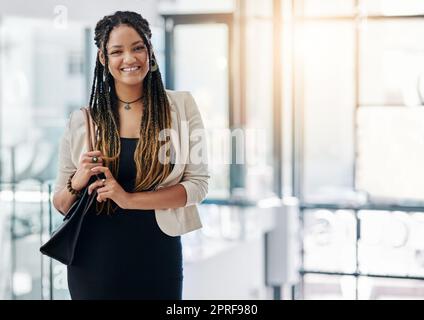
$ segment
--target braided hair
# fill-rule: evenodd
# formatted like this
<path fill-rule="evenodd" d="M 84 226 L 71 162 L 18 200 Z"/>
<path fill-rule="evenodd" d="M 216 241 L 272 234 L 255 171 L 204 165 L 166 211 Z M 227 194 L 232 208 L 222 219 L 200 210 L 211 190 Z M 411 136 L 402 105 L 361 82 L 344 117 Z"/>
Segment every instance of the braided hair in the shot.
<path fill-rule="evenodd" d="M 108 68 L 108 57 L 106 48 L 111 31 L 117 26 L 124 25 L 132 27 L 142 38 L 147 48 L 149 57 L 149 71 L 143 81 L 143 95 L 142 99 L 143 110 L 140 128 L 140 137 L 134 155 L 134 159 L 137 171 L 134 192 L 152 190 L 170 174 L 173 165 L 168 161 L 159 162 L 159 150 L 161 146 L 159 139 L 160 130 L 171 128 L 170 107 L 157 63 L 150 40 L 152 34 L 147 20 L 137 13 L 128 11 L 118 11 L 113 14 L 103 17 L 96 25 L 94 38 L 97 48 L 102 51 L 104 58 L 104 67 L 101 62 L 98 51 L 95 67 L 89 105 L 91 115 L 98 128 L 98 140 L 96 144 L 96 150 L 101 150 L 104 160 L 105 166 L 109 167 L 112 174 L 116 178 L 119 168 L 119 161 L 120 147 L 118 101 L 113 77 Z M 107 214 L 117 209 L 112 207 L 112 201 L 108 198 L 105 203 L 96 203 L 96 210 L 99 214 L 107 203 Z"/>

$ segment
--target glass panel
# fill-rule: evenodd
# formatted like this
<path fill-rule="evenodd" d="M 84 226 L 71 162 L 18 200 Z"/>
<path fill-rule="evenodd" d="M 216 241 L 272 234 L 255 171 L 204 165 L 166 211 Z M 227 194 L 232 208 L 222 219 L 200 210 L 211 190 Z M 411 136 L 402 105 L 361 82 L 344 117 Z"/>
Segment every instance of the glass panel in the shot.
<path fill-rule="evenodd" d="M 47 196 L 43 200 L 42 189 L 42 185 L 34 181 L 27 181 L 14 186 L 10 184 L 3 184 L 0 200 L 2 217 L 1 234 L 0 243 L 2 255 L 1 264 L 1 281 L 0 279 L 1 291 L 0 296 L 5 299 L 41 299 L 41 256 L 38 251 L 41 241 L 40 235 L 42 224 L 42 219 L 43 211 L 48 207 Z"/>
<path fill-rule="evenodd" d="M 336 0 L 299 0 L 294 1 L 295 7 L 295 11 L 297 15 L 302 15 L 302 11 L 305 16 L 328 16 L 353 15 L 354 11 L 354 0 L 342 0 L 344 1 Z"/>
<path fill-rule="evenodd" d="M 395 0 L 360 0 L 360 4 L 362 9 L 364 13 L 371 15 L 399 15 L 424 14 L 424 2 L 421 0 L 401 0 L 403 1 Z"/>
<path fill-rule="evenodd" d="M 52 28 L 50 19 L 46 21 L 26 18 L 12 18 L 6 17 L 2 22 L 0 50 L 1 78 L 1 104 L 0 143 L 2 155 L 2 180 L 11 181 L 14 168 L 16 181 L 27 179 L 36 179 L 44 181 L 54 178 L 56 174 L 58 139 L 63 131 L 69 112 L 86 104 L 85 97 L 85 80 L 82 68 L 84 53 L 84 38 L 83 27 L 69 23 L 67 29 Z"/>
<path fill-rule="evenodd" d="M 424 300 L 424 281 L 399 279 L 388 279 L 374 278 L 360 277 L 358 283 L 359 299 L 376 300 Z"/>
<path fill-rule="evenodd" d="M 70 296 L 67 283 L 67 267 L 61 263 L 46 256 L 42 256 L 43 262 L 43 299 L 50 299 L 50 294 L 52 295 L 52 299 L 59 300 L 70 299 Z M 63 222 L 63 215 L 55 209 L 53 205 L 51 206 L 52 228 L 53 231 L 57 229 Z M 44 219 L 43 220 L 43 244 L 49 239 L 49 214 L 50 214 L 47 207 L 43 212 Z M 52 191 L 54 187 L 53 183 L 49 183 L 44 185 L 44 192 L 48 194 L 49 190 L 48 184 L 51 184 L 49 198 L 52 199 L 53 195 Z M 52 278 L 52 283 L 50 287 L 50 271 Z M 51 288 L 53 292 L 50 292 Z"/>
<path fill-rule="evenodd" d="M 244 2 L 247 17 L 256 18 L 272 18 L 273 12 L 273 1 L 271 0 L 255 1 L 257 0 L 243 0 Z"/>
<path fill-rule="evenodd" d="M 424 215 L 420 213 L 409 214 L 401 212 L 365 211 L 358 213 L 361 220 L 361 239 L 359 243 L 359 260 L 361 272 L 368 273 L 424 276 Z"/>
<path fill-rule="evenodd" d="M 12 202 L 13 196 L 10 186 L 1 193 L 1 204 L 2 216 L 8 219 L 0 219 L 0 230 L 9 230 L 13 233 L 2 232 L 0 239 L 1 255 L 0 297 L 13 298 L 10 285 L 13 279 L 13 290 L 15 299 L 33 299 L 48 298 L 49 294 L 46 290 L 46 271 L 48 272 L 48 259 L 42 258 L 38 250 L 42 240 L 40 234 L 47 224 L 48 200 L 44 184 L 55 179 L 57 167 L 58 144 L 70 112 L 86 104 L 86 85 L 83 65 L 90 62 L 84 60 L 84 25 L 68 22 L 67 28 L 52 27 L 51 19 L 44 20 L 27 18 L 3 17 L 0 32 L 0 77 L 1 81 L 0 86 L 0 115 L 0 148 L 1 182 L 17 181 L 16 203 Z"/>
<path fill-rule="evenodd" d="M 11 223 L 10 225 L 13 208 L 12 195 L 12 188 L 11 184 L 0 183 L 0 208 L 1 212 L 0 217 L 0 300 L 6 300 L 12 298 L 11 288 L 12 270 L 11 259 L 12 246 Z"/>
<path fill-rule="evenodd" d="M 2 190 L 0 194 L 0 206 L 1 210 L 0 225 L 0 299 L 16 299 L 20 300 L 35 299 L 50 299 L 50 294 L 49 274 L 50 270 L 50 259 L 40 254 L 39 249 L 40 245 L 48 240 L 49 227 L 48 223 L 49 215 L 49 197 L 47 184 L 43 185 L 34 181 L 28 180 L 15 185 L 15 189 L 12 188 L 12 184 L 1 184 Z M 66 279 L 66 266 L 53 260 L 53 299 L 69 299 L 69 294 Z M 62 215 L 52 207 L 53 231 L 62 221 Z M 11 289 L 13 284 L 13 294 Z"/>
<path fill-rule="evenodd" d="M 224 24 L 203 24 L 201 25 L 177 25 L 174 30 L 175 52 L 175 90 L 191 91 L 196 101 L 208 133 L 208 148 L 209 168 L 211 177 L 209 187 L 209 197 L 228 197 L 229 183 L 230 143 L 228 116 L 229 109 L 228 74 L 228 27 Z"/>
<path fill-rule="evenodd" d="M 345 272 L 355 272 L 355 253 L 356 225 L 353 213 L 348 211 L 340 210 L 334 212 L 320 209 L 321 210 L 308 210 L 304 212 L 304 248 L 305 252 L 304 261 L 304 268 L 308 270 L 332 271 Z"/>
<path fill-rule="evenodd" d="M 246 151 L 247 169 L 246 186 L 249 196 L 255 198 L 260 198 L 272 194 L 273 190 L 273 115 L 273 80 L 272 25 L 271 21 L 263 20 L 256 20 L 250 19 L 247 24 L 246 51 L 246 98 L 247 132 L 250 136 L 246 136 Z"/>
<path fill-rule="evenodd" d="M 313 201 L 325 200 L 330 201 L 338 201 L 351 196 L 353 156 L 353 117 L 355 96 L 354 73 L 354 57 L 353 24 L 349 22 L 324 22 L 314 23 L 305 23 L 304 34 L 297 34 L 296 38 L 298 42 L 296 59 L 298 60 L 295 72 L 298 79 L 296 83 L 297 89 L 296 97 L 304 100 L 304 117 L 300 124 L 304 129 L 304 194 L 306 199 Z M 303 82 L 300 77 L 303 70 Z M 296 108 L 301 107 L 297 103 Z"/>
<path fill-rule="evenodd" d="M 165 82 L 166 77 L 165 58 L 165 33 L 162 26 L 155 26 L 151 25 L 152 37 L 152 44 L 153 46 L 156 59 L 159 66 L 163 82 Z"/>
<path fill-rule="evenodd" d="M 294 97 L 293 88 L 293 69 L 294 65 L 293 61 L 294 29 L 294 25 L 292 22 L 292 5 L 291 1 L 283 1 L 282 14 L 283 18 L 282 25 L 282 32 L 280 40 L 282 44 L 282 68 L 281 72 L 282 76 L 281 86 L 282 94 L 282 115 L 281 119 L 282 127 L 282 136 L 283 162 L 282 166 L 283 176 L 283 194 L 289 196 L 293 194 L 292 185 L 292 174 L 293 166 L 292 162 L 293 150 L 292 138 L 293 126 Z"/>
<path fill-rule="evenodd" d="M 70 296 L 68 288 L 67 277 L 67 270 L 66 266 L 57 261 L 54 260 L 53 263 L 53 278 L 52 276 L 53 282 L 53 299 L 56 300 L 70 300 Z"/>
<path fill-rule="evenodd" d="M 373 198 L 385 198 L 391 201 L 406 201 L 423 200 L 424 178 L 424 169 L 422 165 L 424 158 L 423 138 L 424 132 L 424 110 L 420 107 L 360 107 L 358 113 L 358 153 L 356 178 L 357 176 L 357 188 L 366 191 Z"/>
<path fill-rule="evenodd" d="M 424 43 L 416 40 L 424 38 L 424 21 L 416 19 L 408 19 L 410 20 L 368 21 L 362 29 L 361 39 L 360 77 L 360 104 L 365 105 L 406 105 L 411 106 L 424 104 Z"/>
<path fill-rule="evenodd" d="M 212 12 L 210 13 L 225 12 L 232 12 L 235 7 L 235 0 L 204 0 L 200 1 L 196 0 L 174 0 L 170 1 L 159 1 L 159 11 L 162 13 L 170 12 L 171 13 L 205 13 Z"/>
<path fill-rule="evenodd" d="M 336 276 L 328 275 L 310 274 L 305 275 L 304 300 L 343 300 L 348 299 L 350 300 L 355 299 L 355 295 L 356 281 L 354 277 L 348 276 Z"/>

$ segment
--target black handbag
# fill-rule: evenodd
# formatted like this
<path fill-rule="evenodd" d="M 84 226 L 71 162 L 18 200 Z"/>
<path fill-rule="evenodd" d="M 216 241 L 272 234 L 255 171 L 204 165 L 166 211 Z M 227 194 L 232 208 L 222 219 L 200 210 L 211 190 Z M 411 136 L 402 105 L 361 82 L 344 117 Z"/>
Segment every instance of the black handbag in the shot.
<path fill-rule="evenodd" d="M 72 205 L 66 214 L 61 225 L 52 233 L 50 239 L 39 248 L 41 253 L 54 259 L 66 265 L 71 265 L 73 261 L 80 232 L 84 218 L 97 195 L 97 192 L 93 192 L 89 195 L 87 186 L 94 182 L 96 179 L 100 179 L 100 175 L 92 176 L 87 185 L 83 190 L 81 195 Z M 86 124 L 86 142 L 89 151 L 93 151 L 96 137 L 94 133 L 94 125 L 89 112 L 87 108 L 81 108 L 85 116 Z"/>

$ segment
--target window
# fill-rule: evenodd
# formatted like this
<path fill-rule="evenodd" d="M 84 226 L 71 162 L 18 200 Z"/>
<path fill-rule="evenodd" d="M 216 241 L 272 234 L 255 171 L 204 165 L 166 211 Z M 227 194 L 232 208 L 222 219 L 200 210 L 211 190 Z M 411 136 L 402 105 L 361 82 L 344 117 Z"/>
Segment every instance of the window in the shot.
<path fill-rule="evenodd" d="M 81 54 L 81 52 L 71 52 L 69 53 L 68 54 L 68 71 L 69 75 L 79 75 L 83 73 L 83 58 Z"/>
<path fill-rule="evenodd" d="M 294 108 L 303 108 L 302 126 L 304 127 L 303 155 L 304 163 L 303 192 L 306 201 L 337 201 L 350 196 L 350 191 L 353 184 L 353 177 L 352 173 L 354 152 L 353 139 L 353 121 L 355 104 L 354 61 L 354 27 L 351 21 L 331 22 L 305 22 L 304 29 L 300 29 L 296 40 L 298 44 L 296 60 L 297 96 L 302 96 L 300 103 L 298 99 Z"/>
<path fill-rule="evenodd" d="M 355 262 L 355 254 L 356 224 L 354 214 L 351 212 L 342 210 L 338 211 L 333 211 L 321 209 L 319 210 L 304 211 L 304 248 L 305 252 L 304 261 L 304 268 L 310 270 L 321 270 L 337 272 L 354 272 L 356 267 Z"/>
<path fill-rule="evenodd" d="M 1 94 L 0 99 L 0 166 L 0 199 L 3 217 L 0 222 L 1 249 L 0 268 L 0 299 L 33 299 L 48 298 L 47 293 L 41 290 L 43 284 L 42 271 L 47 274 L 48 263 L 46 258 L 41 270 L 39 249 L 40 243 L 40 233 L 47 232 L 49 207 L 47 185 L 52 182 L 56 175 L 58 147 L 71 108 L 85 105 L 85 78 L 83 73 L 84 39 L 84 27 L 79 24 L 69 23 L 67 29 L 52 28 L 50 20 L 10 17 L 2 17 L 0 28 L 0 90 Z M 66 277 L 60 277 L 54 264 L 53 275 L 55 297 L 67 298 Z M 60 214 L 52 212 L 57 223 L 62 220 Z"/>

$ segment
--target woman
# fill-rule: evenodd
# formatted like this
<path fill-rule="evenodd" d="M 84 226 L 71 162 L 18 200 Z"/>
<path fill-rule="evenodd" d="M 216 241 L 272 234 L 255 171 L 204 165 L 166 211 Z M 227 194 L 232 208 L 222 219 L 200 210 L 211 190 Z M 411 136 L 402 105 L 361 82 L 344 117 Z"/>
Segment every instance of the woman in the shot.
<path fill-rule="evenodd" d="M 94 182 L 88 186 L 89 193 L 96 192 L 96 202 L 84 220 L 73 264 L 68 267 L 68 284 L 72 299 L 182 299 L 183 261 L 180 235 L 202 227 L 196 205 L 206 197 L 209 178 L 206 161 L 206 149 L 204 135 L 200 135 L 200 143 L 190 139 L 196 131 L 203 131 L 203 123 L 195 102 L 189 93 L 165 90 L 150 40 L 151 34 L 148 22 L 137 13 L 119 11 L 100 20 L 95 27 L 95 42 L 98 50 L 89 108 L 97 129 L 98 139 L 95 152 L 86 152 L 84 119 L 81 109 L 72 113 L 60 146 L 59 169 L 53 201 L 55 207 L 63 214 L 67 212 L 81 190 L 86 187 L 93 175 L 104 174 L 104 179 Z"/>

